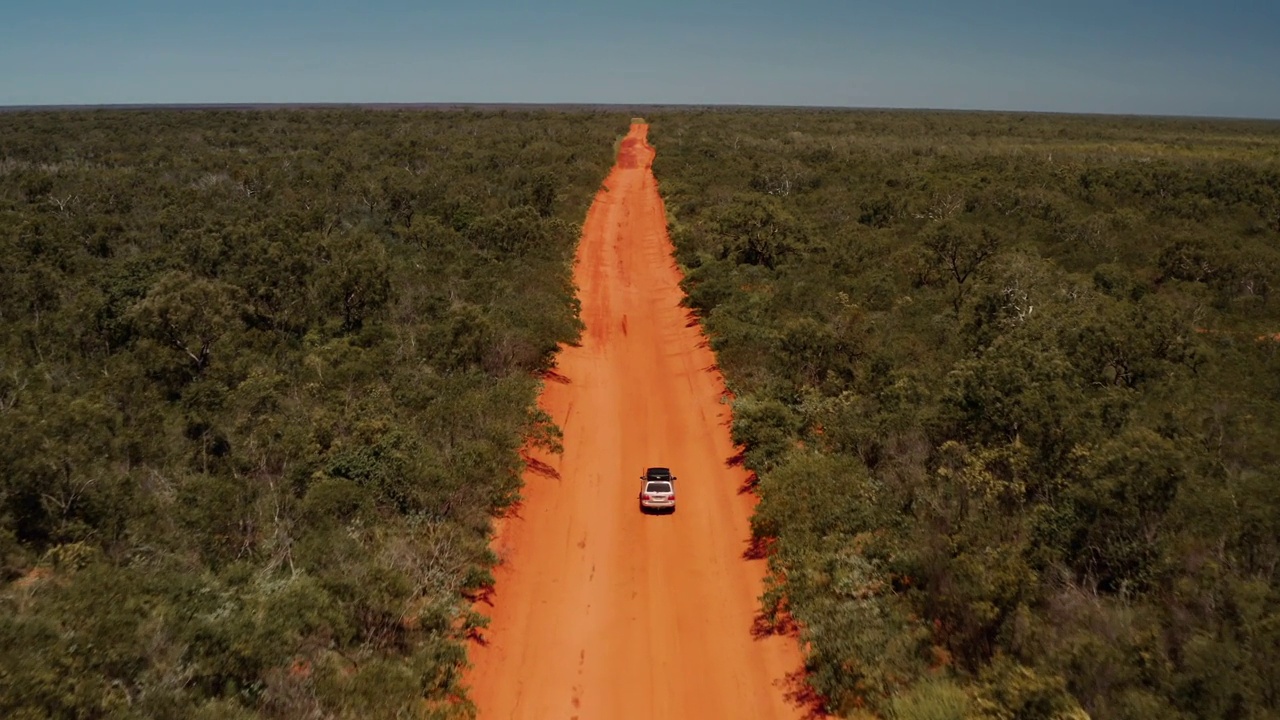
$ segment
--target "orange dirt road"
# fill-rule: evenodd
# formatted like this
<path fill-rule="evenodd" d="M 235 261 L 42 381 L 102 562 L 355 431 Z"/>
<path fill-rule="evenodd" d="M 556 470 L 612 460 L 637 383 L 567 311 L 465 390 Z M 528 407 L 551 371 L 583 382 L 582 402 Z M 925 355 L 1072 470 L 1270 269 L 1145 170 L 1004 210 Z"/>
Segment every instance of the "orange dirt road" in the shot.
<path fill-rule="evenodd" d="M 480 641 L 472 644 L 467 682 L 482 719 L 764 719 L 803 717 L 807 711 L 789 699 L 790 680 L 801 669 L 802 657 L 794 637 L 753 637 L 752 627 L 763 585 L 764 561 L 744 559 L 754 496 L 741 492 L 748 474 L 726 462 L 736 451 L 730 439 L 723 381 L 700 330 L 681 306 L 680 271 L 673 261 L 663 205 L 650 167 L 654 153 L 646 141 L 648 125 L 635 124 L 622 144 L 616 164 L 588 214 L 574 272 L 586 327 L 581 346 L 564 348 L 539 401 L 564 431 L 562 456 L 536 455 L 547 467 L 528 470 L 518 514 L 501 522 L 493 548 L 501 559 L 491 600 L 477 608 L 492 618 Z M 677 476 L 677 513 L 643 516 L 638 509 L 639 476 L 646 465 L 668 465 Z"/>

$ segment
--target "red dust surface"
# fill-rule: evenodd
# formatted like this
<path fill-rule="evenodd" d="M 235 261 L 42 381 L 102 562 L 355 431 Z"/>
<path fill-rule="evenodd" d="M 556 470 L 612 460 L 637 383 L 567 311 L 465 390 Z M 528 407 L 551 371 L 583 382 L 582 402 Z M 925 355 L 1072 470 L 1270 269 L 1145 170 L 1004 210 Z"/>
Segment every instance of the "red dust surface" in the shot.
<path fill-rule="evenodd" d="M 500 559 L 493 591 L 477 608 L 492 619 L 472 644 L 466 681 L 481 718 L 575 718 L 579 720 L 800 718 L 812 716 L 812 699 L 803 691 L 800 648 L 792 635 L 759 632 L 758 601 L 767 567 L 749 543 L 749 519 L 755 501 L 748 472 L 735 461 L 725 387 L 700 328 L 681 305 L 680 272 L 674 263 L 645 124 L 634 124 L 621 146 L 615 166 L 588 213 L 574 271 L 586 329 L 580 346 L 562 348 L 553 381 L 545 382 L 540 402 L 563 430 L 563 455 L 534 454 L 517 514 L 502 521 L 493 545 Z M 669 466 L 677 477 L 677 513 L 645 516 L 638 509 L 639 474 L 649 465 Z"/>

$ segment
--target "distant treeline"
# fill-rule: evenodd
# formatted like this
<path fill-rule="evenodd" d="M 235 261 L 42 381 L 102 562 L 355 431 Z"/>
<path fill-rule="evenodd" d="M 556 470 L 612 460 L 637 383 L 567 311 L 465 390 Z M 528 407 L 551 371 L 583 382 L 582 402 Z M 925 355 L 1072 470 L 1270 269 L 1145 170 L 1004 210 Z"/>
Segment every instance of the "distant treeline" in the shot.
<path fill-rule="evenodd" d="M 569 268 L 582 217 L 611 164 L 613 143 L 627 130 L 625 113 L 330 111 L 101 111 L 0 113 L 0 716 L 10 718 L 453 717 L 473 712 L 458 687 L 466 634 L 484 620 L 471 613 L 464 595 L 489 581 L 489 518 L 517 498 L 523 441 L 557 444 L 558 429 L 536 409 L 536 377 L 559 343 L 576 339 L 580 328 Z"/>
<path fill-rule="evenodd" d="M 734 431 L 763 500 L 753 521 L 756 550 L 769 555 L 773 577 L 762 612 L 780 631 L 795 620 L 805 642 L 811 681 L 830 709 L 849 717 L 931 718 L 1275 718 L 1280 708 L 1280 376 L 1280 274 L 1280 123 L 976 113 L 711 111 L 650 114 L 657 173 L 690 296 L 736 397 Z"/>

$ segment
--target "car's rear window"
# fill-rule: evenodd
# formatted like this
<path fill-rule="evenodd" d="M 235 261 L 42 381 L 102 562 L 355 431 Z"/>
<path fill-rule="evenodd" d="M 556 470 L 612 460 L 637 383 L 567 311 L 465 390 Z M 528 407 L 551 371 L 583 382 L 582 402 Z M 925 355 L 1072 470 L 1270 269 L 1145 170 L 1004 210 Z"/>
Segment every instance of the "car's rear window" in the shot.
<path fill-rule="evenodd" d="M 664 482 L 651 482 L 647 483 L 645 492 L 650 493 L 666 493 L 671 492 L 671 487 L 670 483 Z"/>

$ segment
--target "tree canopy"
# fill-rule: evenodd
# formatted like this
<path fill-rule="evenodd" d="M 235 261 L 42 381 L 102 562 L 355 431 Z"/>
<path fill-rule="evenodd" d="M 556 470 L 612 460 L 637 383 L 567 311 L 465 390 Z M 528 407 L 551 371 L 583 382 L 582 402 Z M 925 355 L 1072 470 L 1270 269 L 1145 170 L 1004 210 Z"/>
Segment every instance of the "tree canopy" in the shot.
<path fill-rule="evenodd" d="M 525 440 L 555 444 L 558 430 L 536 409 L 537 375 L 560 342 L 573 342 L 580 329 L 569 269 L 581 219 L 612 162 L 611 145 L 626 129 L 626 116 L 601 113 L 327 110 L 0 112 L 0 497 L 0 714 L 7 718 L 454 717 L 472 713 L 458 685 L 468 631 L 483 623 L 465 597 L 490 581 L 489 519 L 517 499 Z"/>
<path fill-rule="evenodd" d="M 753 521 L 756 547 L 769 549 L 773 581 L 762 605 L 765 620 L 801 628 L 812 684 L 831 710 L 851 717 L 868 712 L 894 718 L 1265 718 L 1280 713 L 1280 454 L 1280 307 L 1269 298 L 1280 277 L 1280 124 L 1269 122 L 937 112 L 749 110 L 691 110 L 651 114 L 655 166 L 692 309 L 698 313 L 736 400 L 733 431 L 763 498 Z"/>

